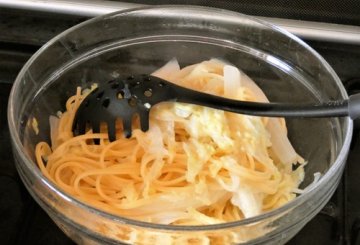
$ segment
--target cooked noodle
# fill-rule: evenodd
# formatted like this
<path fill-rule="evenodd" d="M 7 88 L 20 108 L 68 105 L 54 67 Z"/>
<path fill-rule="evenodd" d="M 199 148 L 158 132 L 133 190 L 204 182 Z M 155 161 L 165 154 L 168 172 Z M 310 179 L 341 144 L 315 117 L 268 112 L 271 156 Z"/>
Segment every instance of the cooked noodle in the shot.
<path fill-rule="evenodd" d="M 165 224 L 186 225 L 214 224 L 248 218 L 278 207 L 294 198 L 294 194 L 303 178 L 304 161 L 293 149 L 287 137 L 286 125 L 284 119 L 272 119 L 235 114 L 200 106 L 176 103 L 163 103 L 155 106 L 150 113 L 150 130 L 144 133 L 138 129 L 138 121 L 134 119 L 133 136 L 129 139 L 123 137 L 121 121 L 116 124 L 117 140 L 109 143 L 106 126 L 102 124 L 101 133 L 93 133 L 89 130 L 83 135 L 73 137 L 72 124 L 76 112 L 81 102 L 89 92 L 78 88 L 75 95 L 68 99 L 65 112 L 50 118 L 51 128 L 51 148 L 47 142 L 39 142 L 36 147 L 36 159 L 42 173 L 63 190 L 78 199 L 99 209 L 118 215 L 145 221 Z M 214 59 L 180 69 L 177 62 L 173 60 L 153 74 L 186 87 L 235 99 L 251 101 L 264 101 L 264 95 L 259 94 L 259 88 L 245 75 L 236 68 Z M 291 169 L 294 162 L 301 163 L 295 172 Z M 100 139 L 100 143 L 95 145 L 93 139 Z"/>

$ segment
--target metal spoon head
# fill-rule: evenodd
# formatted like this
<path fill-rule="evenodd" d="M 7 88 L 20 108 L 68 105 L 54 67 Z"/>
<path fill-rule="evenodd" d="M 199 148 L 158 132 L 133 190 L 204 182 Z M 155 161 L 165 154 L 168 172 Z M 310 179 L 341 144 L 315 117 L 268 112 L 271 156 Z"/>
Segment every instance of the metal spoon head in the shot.
<path fill-rule="evenodd" d="M 132 121 L 134 116 L 138 115 L 140 119 L 140 126 L 142 131 L 147 131 L 149 127 L 149 114 L 150 110 L 154 105 L 164 101 L 170 101 L 175 99 L 171 83 L 159 78 L 147 75 L 139 75 L 135 76 L 129 76 L 125 78 L 118 78 L 100 85 L 85 98 L 80 105 L 76 113 L 73 124 L 73 131 L 75 135 L 80 135 L 85 134 L 87 126 L 91 127 L 94 133 L 100 133 L 100 125 L 102 122 L 106 123 L 108 130 L 109 140 L 113 142 L 116 138 L 116 131 L 115 127 L 117 119 L 121 119 L 123 124 L 124 134 L 127 138 L 131 137 L 132 131 Z"/>

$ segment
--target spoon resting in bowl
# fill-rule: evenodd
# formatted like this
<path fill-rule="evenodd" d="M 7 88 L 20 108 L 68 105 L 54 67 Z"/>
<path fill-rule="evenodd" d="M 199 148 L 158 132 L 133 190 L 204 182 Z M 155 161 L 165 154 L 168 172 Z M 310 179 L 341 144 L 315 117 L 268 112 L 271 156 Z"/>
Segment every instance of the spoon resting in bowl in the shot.
<path fill-rule="evenodd" d="M 326 117 L 340 117 L 349 116 L 354 119 L 360 116 L 360 94 L 351 95 L 349 99 L 330 101 L 313 104 L 275 103 L 266 103 L 242 101 L 230 99 L 205 93 L 182 87 L 157 77 L 149 75 L 133 75 L 125 78 L 118 78 L 100 85 L 89 94 L 81 103 L 76 113 L 73 124 L 73 132 L 77 135 L 84 134 L 87 125 L 91 126 L 94 133 L 100 133 L 100 123 L 104 122 L 107 124 L 109 140 L 112 141 L 116 140 L 115 124 L 117 119 L 121 119 L 123 123 L 124 133 L 127 138 L 131 137 L 132 131 L 132 120 L 135 114 L 139 116 L 141 130 L 145 132 L 149 129 L 149 114 L 152 107 L 157 104 L 163 102 L 179 102 L 199 105 L 236 113 L 256 116 L 275 117 L 309 117 L 313 118 Z"/>

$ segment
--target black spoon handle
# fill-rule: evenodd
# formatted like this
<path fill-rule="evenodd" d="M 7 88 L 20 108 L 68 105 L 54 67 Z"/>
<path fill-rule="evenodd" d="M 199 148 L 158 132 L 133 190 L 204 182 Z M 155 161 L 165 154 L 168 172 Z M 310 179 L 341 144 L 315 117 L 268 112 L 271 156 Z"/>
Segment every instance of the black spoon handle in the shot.
<path fill-rule="evenodd" d="M 347 100 L 330 101 L 314 104 L 275 103 L 265 103 L 241 101 L 229 99 L 204 93 L 188 89 L 181 87 L 176 88 L 177 94 L 176 92 L 177 101 L 186 103 L 195 104 L 237 113 L 257 116 L 280 117 L 309 117 L 313 118 L 324 117 L 339 117 L 350 116 L 351 119 L 355 119 L 360 116 L 360 94 L 351 95 Z"/>

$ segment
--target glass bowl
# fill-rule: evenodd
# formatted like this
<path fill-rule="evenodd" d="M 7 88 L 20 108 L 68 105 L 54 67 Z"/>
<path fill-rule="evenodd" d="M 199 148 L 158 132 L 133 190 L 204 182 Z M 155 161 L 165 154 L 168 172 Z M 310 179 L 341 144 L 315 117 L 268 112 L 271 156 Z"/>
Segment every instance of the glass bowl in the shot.
<path fill-rule="evenodd" d="M 254 18 L 228 11 L 210 8 L 182 6 L 162 6 L 141 8 L 112 13 L 89 20 L 62 33 L 47 43 L 27 62 L 16 79 L 9 99 L 8 118 L 16 167 L 26 187 L 33 197 L 63 231 L 78 244 L 114 244 L 119 243 L 142 244 L 202 244 L 257 243 L 278 244 L 284 243 L 292 237 L 312 218 L 322 209 L 337 187 L 345 164 L 352 133 L 352 121 L 348 118 L 298 119 L 287 120 L 290 139 L 297 151 L 308 161 L 305 179 L 301 187 L 308 187 L 306 192 L 280 208 L 248 219 L 223 224 L 200 226 L 173 226 L 142 222 L 112 215 L 80 202 L 59 189 L 41 173 L 34 161 L 34 146 L 41 140 L 49 141 L 49 116 L 63 110 L 66 99 L 73 94 L 77 86 L 87 87 L 94 82 L 106 81 L 122 74 L 150 73 L 175 56 L 182 67 L 214 57 L 224 59 L 240 68 L 258 84 L 272 101 L 300 103 L 348 98 L 346 92 L 338 77 L 325 60 L 301 40 L 280 28 Z M 315 172 L 320 172 L 322 176 L 319 181 L 311 185 Z M 33 128 L 38 124 L 39 131 Z"/>

